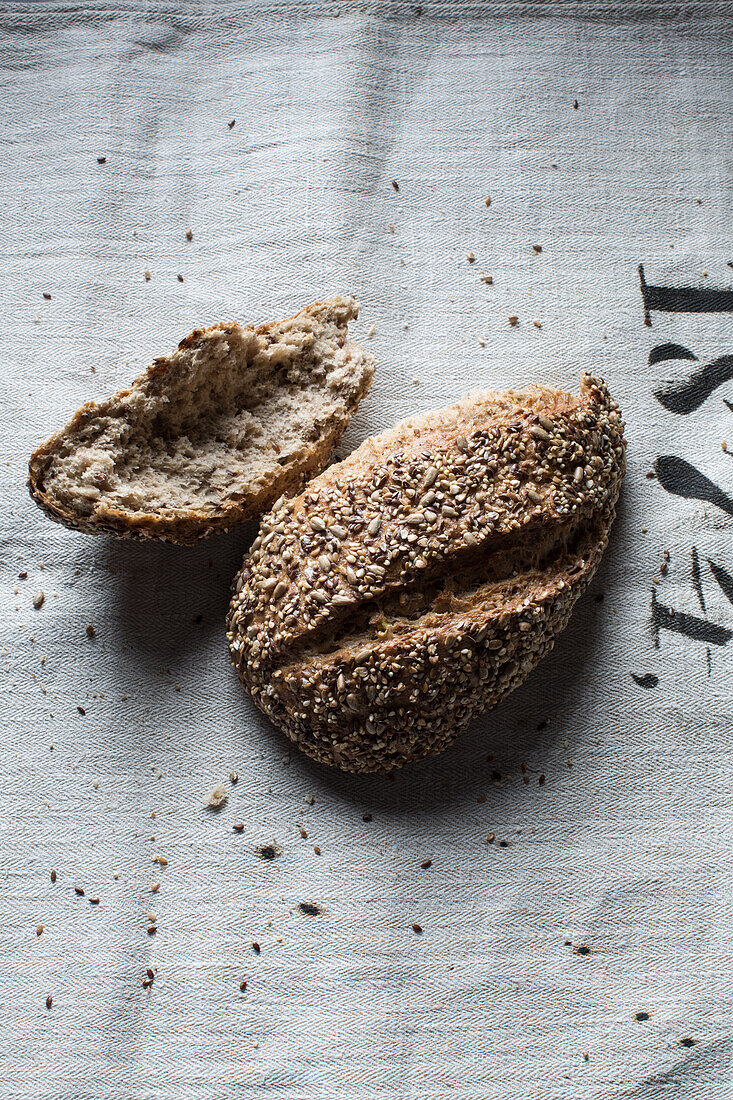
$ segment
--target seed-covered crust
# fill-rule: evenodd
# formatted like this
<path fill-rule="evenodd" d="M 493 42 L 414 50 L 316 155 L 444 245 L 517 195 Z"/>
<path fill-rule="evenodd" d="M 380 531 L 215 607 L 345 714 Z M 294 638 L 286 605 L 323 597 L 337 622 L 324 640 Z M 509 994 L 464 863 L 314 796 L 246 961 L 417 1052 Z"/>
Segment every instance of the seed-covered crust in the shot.
<path fill-rule="evenodd" d="M 472 394 L 453 407 L 400 423 L 318 477 L 298 497 L 280 499 L 266 518 L 236 581 L 227 627 L 233 663 L 256 703 L 308 756 L 353 772 L 384 771 L 442 750 L 471 719 L 517 686 L 552 645 L 605 551 L 624 468 L 623 421 L 603 382 L 583 374 L 579 397 L 539 387 L 522 392 Z"/>

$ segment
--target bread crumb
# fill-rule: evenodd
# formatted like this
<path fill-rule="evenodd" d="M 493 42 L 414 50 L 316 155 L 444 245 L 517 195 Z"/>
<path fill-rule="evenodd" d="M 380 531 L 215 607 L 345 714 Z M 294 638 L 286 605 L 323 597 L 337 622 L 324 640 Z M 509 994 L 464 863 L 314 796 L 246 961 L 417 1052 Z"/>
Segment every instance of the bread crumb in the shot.
<path fill-rule="evenodd" d="M 475 262 L 475 254 L 471 251 L 469 251 L 466 255 L 466 256 L 467 261 L 471 264 Z"/>
<path fill-rule="evenodd" d="M 371 324 L 367 332 L 367 337 L 371 339 L 374 335 L 376 331 L 376 327 L 375 324 Z"/>
<path fill-rule="evenodd" d="M 151 884 L 150 889 L 151 892 L 156 893 L 158 892 L 160 887 L 160 883 L 159 882 L 155 882 Z"/>
<path fill-rule="evenodd" d="M 508 319 L 510 325 L 515 326 L 518 324 L 519 319 L 517 315 L 510 315 Z"/>
<path fill-rule="evenodd" d="M 159 854 L 154 856 L 152 861 L 158 864 L 162 867 L 168 866 L 168 862 L 167 858 Z"/>
<path fill-rule="evenodd" d="M 236 121 L 237 120 L 233 119 L 232 120 L 228 122 L 228 127 L 230 130 L 234 128 Z"/>
<path fill-rule="evenodd" d="M 480 275 L 481 281 L 487 285 L 493 285 L 493 276 L 481 272 Z"/>
<path fill-rule="evenodd" d="M 189 242 L 193 240 L 193 233 L 192 231 L 189 227 L 185 232 L 185 237 L 188 242 L 189 240 Z"/>
<path fill-rule="evenodd" d="M 538 254 L 542 253 L 543 249 L 541 245 L 535 243 L 532 247 L 534 252 Z"/>
<path fill-rule="evenodd" d="M 220 783 L 207 795 L 204 801 L 204 805 L 212 809 L 220 809 L 228 800 L 228 795 L 223 784 Z"/>
<path fill-rule="evenodd" d="M 238 781 L 239 777 L 238 773 L 235 771 L 230 771 L 229 776 L 230 781 L 232 785 L 236 785 Z"/>
<path fill-rule="evenodd" d="M 537 320 L 533 320 L 532 325 L 538 329 L 542 329 L 542 323 Z"/>
<path fill-rule="evenodd" d="M 486 206 L 489 207 L 491 204 L 491 197 L 487 196 L 484 201 Z"/>
<path fill-rule="evenodd" d="M 721 445 L 721 449 L 725 454 L 727 451 L 727 442 L 722 440 Z"/>
<path fill-rule="evenodd" d="M 144 275 L 144 277 L 146 281 L 150 281 L 151 279 L 151 274 L 149 270 L 145 270 Z"/>
<path fill-rule="evenodd" d="M 181 283 L 183 283 L 184 280 L 182 275 L 179 273 L 177 276 L 177 280 Z"/>
<path fill-rule="evenodd" d="M 45 601 L 45 595 L 43 591 L 40 591 L 34 595 L 33 600 L 33 605 L 36 610 L 39 610 L 43 605 Z"/>

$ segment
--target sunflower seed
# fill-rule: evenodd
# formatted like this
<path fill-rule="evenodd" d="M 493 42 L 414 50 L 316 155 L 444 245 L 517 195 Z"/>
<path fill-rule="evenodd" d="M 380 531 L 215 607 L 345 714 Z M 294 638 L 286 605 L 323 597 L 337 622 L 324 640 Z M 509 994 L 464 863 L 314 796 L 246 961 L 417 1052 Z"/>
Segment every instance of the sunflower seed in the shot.
<path fill-rule="evenodd" d="M 423 485 L 426 489 L 433 485 L 438 475 L 438 470 L 434 465 L 427 468 L 423 481 Z"/>
<path fill-rule="evenodd" d="M 348 534 L 347 529 L 339 525 L 333 525 L 330 529 L 331 534 L 332 534 L 337 538 L 341 540 L 347 537 Z"/>
<path fill-rule="evenodd" d="M 574 482 L 579 483 L 583 480 L 584 474 L 584 470 L 582 466 L 575 467 L 574 476 Z"/>
<path fill-rule="evenodd" d="M 368 535 L 372 536 L 376 536 L 379 532 L 381 527 L 381 520 L 379 517 L 375 517 L 369 524 L 367 530 Z"/>
<path fill-rule="evenodd" d="M 548 432 L 552 431 L 554 427 L 553 422 L 546 417 L 541 414 L 538 414 L 538 419 L 540 423 Z"/>
<path fill-rule="evenodd" d="M 319 516 L 315 516 L 310 519 L 309 524 L 310 528 L 315 532 L 326 532 L 326 525 L 324 521 Z"/>
<path fill-rule="evenodd" d="M 526 493 L 527 497 L 536 504 L 540 504 L 544 501 L 542 495 L 531 488 L 527 488 Z"/>
<path fill-rule="evenodd" d="M 351 711 L 356 712 L 359 710 L 359 702 L 358 697 L 353 693 L 351 693 L 346 696 L 346 704 Z"/>
<path fill-rule="evenodd" d="M 272 595 L 273 601 L 280 599 L 284 595 L 287 590 L 287 585 L 285 581 L 281 581 L 276 585 Z"/>
<path fill-rule="evenodd" d="M 529 430 L 531 435 L 540 440 L 547 441 L 550 439 L 550 434 L 541 427 L 537 425 L 532 425 Z"/>
<path fill-rule="evenodd" d="M 331 568 L 331 564 L 329 559 L 327 555 L 324 554 L 319 556 L 317 560 L 319 566 L 323 572 L 329 572 Z"/>
<path fill-rule="evenodd" d="M 425 521 L 424 513 L 419 512 L 414 512 L 405 517 L 404 521 L 407 525 L 416 526 L 422 525 Z"/>
<path fill-rule="evenodd" d="M 347 565 L 345 571 L 347 579 L 352 586 L 358 586 L 358 580 L 357 576 L 355 572 L 351 567 Z"/>

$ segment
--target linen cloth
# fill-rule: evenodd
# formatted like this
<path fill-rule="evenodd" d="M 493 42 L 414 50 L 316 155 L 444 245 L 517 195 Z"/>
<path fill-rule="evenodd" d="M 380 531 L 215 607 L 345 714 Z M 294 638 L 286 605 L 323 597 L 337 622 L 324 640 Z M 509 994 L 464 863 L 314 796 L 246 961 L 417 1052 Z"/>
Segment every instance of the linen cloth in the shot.
<path fill-rule="evenodd" d="M 294 1100 L 645 1100 L 733 1096 L 731 697 L 733 429 L 731 270 L 733 32 L 730 4 L 121 3 L 4 3 L 0 10 L 2 250 L 2 702 L 0 922 L 2 1097 L 56 1100 L 276 1096 Z M 449 403 L 466 390 L 541 382 L 573 389 L 585 367 L 606 378 L 626 417 L 630 468 L 606 560 L 553 652 L 520 688 L 441 756 L 387 777 L 353 778 L 312 765 L 257 713 L 230 669 L 223 627 L 229 587 L 254 526 L 184 549 L 90 538 L 51 524 L 26 496 L 27 455 L 83 402 L 112 394 L 195 327 L 223 319 L 269 321 L 330 293 L 353 292 L 363 309 L 353 332 L 379 359 L 374 384 L 339 448 L 340 455 L 402 416 Z M 655 308 L 680 300 L 652 294 L 646 325 L 638 265 L 648 287 L 684 288 L 693 312 Z M 222 781 L 229 801 L 216 813 L 202 801 Z"/>

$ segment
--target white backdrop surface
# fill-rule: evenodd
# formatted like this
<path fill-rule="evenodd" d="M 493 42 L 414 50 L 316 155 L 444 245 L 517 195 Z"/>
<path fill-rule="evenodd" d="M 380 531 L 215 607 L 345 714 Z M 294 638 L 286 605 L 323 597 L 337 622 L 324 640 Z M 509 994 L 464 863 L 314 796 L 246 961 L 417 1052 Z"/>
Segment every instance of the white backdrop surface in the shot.
<path fill-rule="evenodd" d="M 282 1097 L 286 1100 L 642 1100 L 733 1097 L 733 838 L 731 674 L 733 615 L 733 315 L 726 295 L 696 294 L 702 312 L 643 311 L 637 265 L 651 284 L 702 291 L 732 289 L 733 29 L 730 4 L 107 3 L 0 4 L 1 398 L 2 734 L 0 745 L 0 969 L 2 984 L 0 1097 L 64 1100 Z M 86 400 L 110 394 L 195 327 L 221 319 L 270 320 L 333 292 L 352 292 L 363 305 L 356 332 L 379 360 L 375 383 L 340 447 L 341 454 L 401 416 L 447 403 L 468 389 L 541 381 L 573 388 L 585 366 L 605 376 L 627 415 L 630 466 L 609 555 L 555 650 L 526 684 L 442 756 L 387 778 L 350 778 L 311 765 L 256 713 L 229 668 L 223 622 L 230 582 L 254 530 L 245 529 L 189 549 L 94 540 L 50 524 L 24 490 L 29 451 Z M 654 395 L 701 371 L 696 409 Z M 222 780 L 230 799 L 218 813 L 204 809 L 202 798 Z"/>

